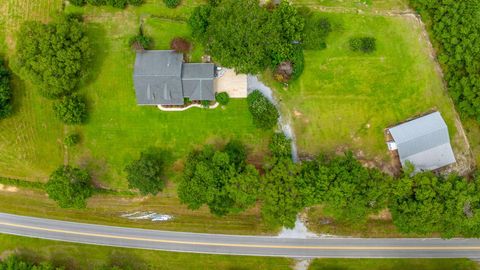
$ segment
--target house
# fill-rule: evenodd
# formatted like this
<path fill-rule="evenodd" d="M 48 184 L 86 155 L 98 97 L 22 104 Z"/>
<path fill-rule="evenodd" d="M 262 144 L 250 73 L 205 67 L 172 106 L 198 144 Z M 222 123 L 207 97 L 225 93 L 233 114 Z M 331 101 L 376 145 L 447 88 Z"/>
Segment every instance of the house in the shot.
<path fill-rule="evenodd" d="M 137 52 L 135 61 L 133 78 L 137 101 L 138 105 L 184 105 L 184 100 L 188 98 L 193 101 L 201 101 L 206 100 L 210 101 L 215 100 L 214 87 L 215 68 L 214 64 L 208 63 L 183 63 L 183 54 L 168 50 L 147 50 L 142 52 Z"/>
<path fill-rule="evenodd" d="M 409 162 L 414 165 L 416 173 L 417 171 L 435 170 L 456 162 L 451 145 L 447 125 L 439 112 L 434 112 L 429 114 L 387 129 L 387 134 L 392 138 L 387 143 L 389 150 L 398 152 L 399 159 L 403 167 Z"/>

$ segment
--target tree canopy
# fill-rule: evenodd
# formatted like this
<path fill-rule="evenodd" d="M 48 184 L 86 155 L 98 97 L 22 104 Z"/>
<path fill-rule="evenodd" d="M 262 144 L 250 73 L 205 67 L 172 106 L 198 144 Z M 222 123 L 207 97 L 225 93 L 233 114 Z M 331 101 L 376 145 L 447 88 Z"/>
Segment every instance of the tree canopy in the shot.
<path fill-rule="evenodd" d="M 412 0 L 411 3 L 420 13 L 430 27 L 439 60 L 443 67 L 449 91 L 461 113 L 468 116 L 477 118 L 480 122 L 480 2 L 477 0 L 465 0 L 461 1 L 449 0 Z"/>
<path fill-rule="evenodd" d="M 6 66 L 4 65 L 3 60 L 0 59 L 0 119 L 7 117 L 12 114 L 12 94 L 10 78 L 10 73 Z"/>
<path fill-rule="evenodd" d="M 470 181 L 454 174 L 451 174 L 446 176 L 436 175 L 430 172 L 419 173 L 410 177 L 408 171 L 401 178 L 396 181 L 393 190 L 393 195 L 390 201 L 390 208 L 394 223 L 401 232 L 425 234 L 440 232 L 442 236 L 447 238 L 457 236 L 472 237 L 476 237 L 480 236 L 480 183 L 477 178 Z"/>
<path fill-rule="evenodd" d="M 279 114 L 276 108 L 258 89 L 248 95 L 247 100 L 249 110 L 252 116 L 253 122 L 256 127 L 263 129 L 270 129 L 274 127 L 277 123 L 279 116 Z"/>
<path fill-rule="evenodd" d="M 90 61 L 92 55 L 89 42 L 86 36 L 83 28 L 83 24 L 73 17 L 64 17 L 58 21 L 47 24 L 43 24 L 32 20 L 21 25 L 17 44 L 16 63 L 19 67 L 23 76 L 39 86 L 41 93 L 50 98 L 56 98 L 70 94 L 73 92 L 79 83 L 87 75 L 87 66 Z"/>
<path fill-rule="evenodd" d="M 54 103 L 53 108 L 56 117 L 64 123 L 70 125 L 81 124 L 85 122 L 87 118 L 87 109 L 85 101 L 81 96 L 75 95 L 64 97 Z"/>
<path fill-rule="evenodd" d="M 190 209 L 197 209 L 206 203 L 212 213 L 219 216 L 242 211 L 253 205 L 256 201 L 259 190 L 259 175 L 257 171 L 253 166 L 246 163 L 246 152 L 243 145 L 236 141 L 228 143 L 222 150 L 216 150 L 211 146 L 206 146 L 201 150 L 192 152 L 187 159 L 184 170 L 183 176 L 178 186 L 178 194 L 182 203 L 187 204 Z"/>
<path fill-rule="evenodd" d="M 93 189 L 91 185 L 91 179 L 88 173 L 82 169 L 69 166 L 61 166 L 52 173 L 46 185 L 46 191 L 50 198 L 54 200 L 63 208 L 86 208 L 86 200 L 92 195 Z"/>
<path fill-rule="evenodd" d="M 163 178 L 164 174 L 165 161 L 164 152 L 158 149 L 152 148 L 141 153 L 140 158 L 130 163 L 125 169 L 127 176 L 128 183 L 130 188 L 138 189 L 142 195 L 150 194 L 155 195 L 163 189 L 165 185 L 165 182 Z"/>
<path fill-rule="evenodd" d="M 297 14 L 297 10 L 286 1 L 282 1 L 272 12 L 260 6 L 258 0 L 223 0 L 218 3 L 197 7 L 194 11 L 189 21 L 193 36 L 203 43 L 209 53 L 224 66 L 235 68 L 237 72 L 246 73 L 258 73 L 269 67 L 275 67 L 282 62 L 292 60 L 296 41 L 301 40 L 304 23 L 303 18 Z"/>

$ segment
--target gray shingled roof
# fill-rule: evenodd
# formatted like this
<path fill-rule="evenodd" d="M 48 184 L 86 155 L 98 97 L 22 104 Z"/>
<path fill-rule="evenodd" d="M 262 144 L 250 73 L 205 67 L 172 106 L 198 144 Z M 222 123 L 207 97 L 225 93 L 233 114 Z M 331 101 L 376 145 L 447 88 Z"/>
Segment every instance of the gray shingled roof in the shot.
<path fill-rule="evenodd" d="M 183 63 L 183 58 L 182 54 L 167 50 L 148 50 L 146 51 L 137 53 L 134 68 L 134 84 L 136 92 L 137 102 L 140 105 L 183 105 L 186 96 L 192 100 L 214 100 L 213 77 L 214 79 L 214 65 L 201 63 L 193 64 L 189 64 Z"/>
<path fill-rule="evenodd" d="M 407 161 L 411 162 L 415 167 L 415 171 L 430 170 L 437 169 L 456 162 L 450 143 L 447 125 L 438 111 L 413 120 L 412 120 L 389 129 L 389 131 L 397 145 L 400 161 L 404 167 Z"/>

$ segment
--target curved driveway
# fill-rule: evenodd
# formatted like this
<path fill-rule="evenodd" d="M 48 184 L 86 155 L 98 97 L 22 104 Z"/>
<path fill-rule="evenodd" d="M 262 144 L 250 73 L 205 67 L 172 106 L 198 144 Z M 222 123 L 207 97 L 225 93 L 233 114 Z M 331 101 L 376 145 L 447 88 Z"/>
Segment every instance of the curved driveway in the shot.
<path fill-rule="evenodd" d="M 480 239 L 458 239 L 446 240 L 429 238 L 425 239 L 401 238 L 395 239 L 383 238 L 379 239 L 353 238 L 320 238 L 302 239 L 259 236 L 245 236 L 175 232 L 97 225 L 46 219 L 0 213 L 0 233 L 71 242 L 121 247 L 196 253 L 241 255 L 295 257 L 301 258 L 324 257 L 364 258 L 380 257 L 403 258 L 440 257 L 450 258 L 461 257 L 480 259 Z"/>

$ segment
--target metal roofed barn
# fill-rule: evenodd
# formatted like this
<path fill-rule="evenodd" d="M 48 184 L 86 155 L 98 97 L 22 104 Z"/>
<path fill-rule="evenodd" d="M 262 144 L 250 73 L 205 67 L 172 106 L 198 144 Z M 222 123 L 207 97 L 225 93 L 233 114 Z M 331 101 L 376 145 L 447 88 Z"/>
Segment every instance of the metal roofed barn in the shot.
<path fill-rule="evenodd" d="M 387 129 L 393 140 L 386 142 L 390 151 L 397 151 L 403 168 L 409 162 L 414 166 L 416 172 L 438 169 L 456 162 L 450 141 L 447 125 L 439 112 L 434 112 Z"/>

